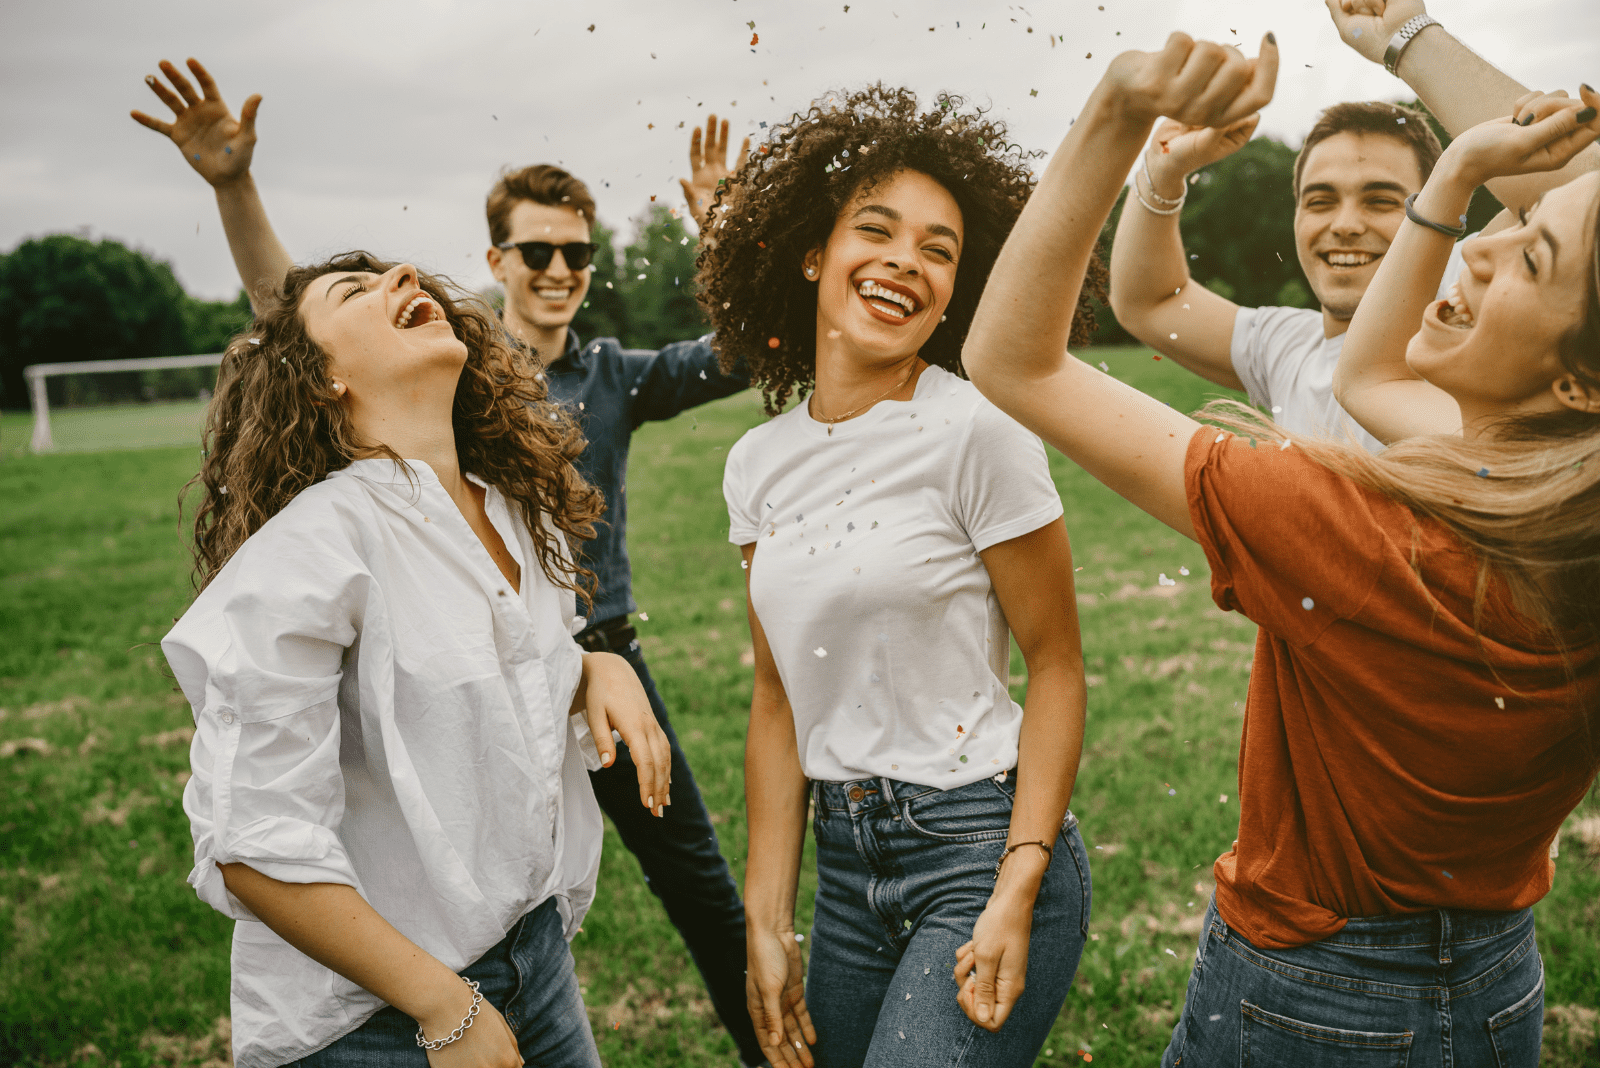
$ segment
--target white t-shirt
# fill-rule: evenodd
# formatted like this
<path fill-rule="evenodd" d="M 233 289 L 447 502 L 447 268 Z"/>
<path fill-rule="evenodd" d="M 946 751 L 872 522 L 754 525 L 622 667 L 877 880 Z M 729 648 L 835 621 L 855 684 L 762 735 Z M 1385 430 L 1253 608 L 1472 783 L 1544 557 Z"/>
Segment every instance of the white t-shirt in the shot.
<path fill-rule="evenodd" d="M 749 590 L 793 711 L 802 768 L 809 778 L 835 782 L 882 776 L 950 790 L 1015 767 L 1022 710 L 1008 695 L 1009 637 L 1005 619 L 978 552 L 1041 528 L 1064 514 L 1041 441 L 959 378 L 932 365 L 922 372 L 911 401 L 881 401 L 862 416 L 829 427 L 810 418 L 805 402 L 743 436 L 729 453 L 723 486 L 730 513 L 730 542 L 756 545 Z"/>
<path fill-rule="evenodd" d="M 1341 441 L 1352 438 L 1372 453 L 1386 447 L 1357 424 L 1334 398 L 1332 381 L 1346 334 L 1325 338 L 1321 311 L 1283 307 L 1239 308 L 1231 341 L 1231 361 L 1253 404 L 1268 409 L 1277 423 L 1295 433 Z M 1465 264 L 1458 242 L 1445 269 L 1438 295 L 1442 300 Z"/>

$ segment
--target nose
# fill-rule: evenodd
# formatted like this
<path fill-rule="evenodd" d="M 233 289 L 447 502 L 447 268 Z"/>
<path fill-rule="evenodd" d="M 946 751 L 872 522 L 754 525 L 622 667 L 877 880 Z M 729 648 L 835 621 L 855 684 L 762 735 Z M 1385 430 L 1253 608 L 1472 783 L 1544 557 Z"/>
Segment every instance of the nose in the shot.
<path fill-rule="evenodd" d="M 1516 230 L 1511 228 L 1492 235 L 1476 236 L 1463 242 L 1461 248 L 1463 259 L 1470 273 L 1480 281 L 1489 282 L 1493 276 L 1496 259 L 1507 252 L 1514 252 L 1518 243 L 1510 237 Z"/>
<path fill-rule="evenodd" d="M 558 246 L 552 252 L 551 260 L 540 274 L 563 277 L 573 274 L 566 261 L 563 250 Z"/>
<path fill-rule="evenodd" d="M 1350 198 L 1341 202 L 1340 206 L 1336 212 L 1330 227 L 1333 233 L 1341 235 L 1356 235 L 1365 231 L 1367 227 L 1366 217 L 1358 202 Z"/>
<path fill-rule="evenodd" d="M 407 263 L 401 263 L 391 268 L 384 281 L 387 288 L 397 291 L 409 284 L 419 284 L 419 272 L 414 265 Z"/>

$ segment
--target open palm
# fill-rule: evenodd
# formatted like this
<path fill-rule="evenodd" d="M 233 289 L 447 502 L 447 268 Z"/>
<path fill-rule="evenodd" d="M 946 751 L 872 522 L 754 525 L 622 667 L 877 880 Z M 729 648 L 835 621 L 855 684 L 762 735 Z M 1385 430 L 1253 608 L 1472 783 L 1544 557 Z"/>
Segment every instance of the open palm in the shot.
<path fill-rule="evenodd" d="M 172 122 L 164 122 L 138 110 L 131 111 L 131 117 L 144 126 L 171 139 L 178 147 L 191 167 L 214 187 L 224 185 L 248 174 L 256 140 L 255 117 L 262 97 L 257 93 L 246 100 L 236 120 L 221 97 L 215 82 L 198 60 L 191 58 L 186 63 L 200 88 L 200 93 L 175 65 L 164 59 L 158 66 L 172 85 L 171 90 L 155 76 L 148 76 L 145 83 L 175 113 Z"/>

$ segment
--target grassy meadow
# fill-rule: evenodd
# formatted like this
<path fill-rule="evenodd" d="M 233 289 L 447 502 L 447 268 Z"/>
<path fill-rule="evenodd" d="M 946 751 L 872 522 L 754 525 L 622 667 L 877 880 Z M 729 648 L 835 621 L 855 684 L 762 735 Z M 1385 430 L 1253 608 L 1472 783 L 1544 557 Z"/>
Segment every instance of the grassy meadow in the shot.
<path fill-rule="evenodd" d="M 198 461 L 195 446 L 25 456 L 26 418 L 8 415 L 0 427 L 0 1065 L 147 1065 L 226 1064 L 229 921 L 202 905 L 184 883 L 193 849 L 180 804 L 192 716 L 167 674 L 156 643 L 189 600 L 188 562 L 176 495 Z M 1154 1065 L 1179 1011 L 1215 856 L 1227 849 L 1237 827 L 1237 748 L 1255 627 L 1211 605 L 1202 551 L 1113 496 L 1059 456 L 1051 454 L 1073 541 L 1090 688 L 1089 734 L 1074 803 L 1095 868 L 1092 934 L 1075 986 L 1039 1064 Z M 736 873 L 742 876 L 746 844 L 741 757 L 751 672 L 738 553 L 728 542 L 719 480 L 728 446 L 763 417 L 749 393 L 641 429 L 630 469 L 631 535 L 642 643 Z M 717 1024 L 692 963 L 628 854 L 609 830 L 597 901 L 573 947 L 603 1060 L 612 1067 L 736 1065 L 734 1046 Z M 1536 908 L 1547 975 L 1546 1064 L 1600 1066 L 1600 802 L 1592 793 L 1567 826 L 1554 892 Z M 164 442 L 194 411 L 116 411 L 139 427 L 95 425 L 89 412 L 57 424 L 57 439 L 104 448 Z M 1209 387 L 1143 349 L 1103 352 L 1113 373 L 1184 410 L 1199 406 Z M 802 886 L 799 930 L 809 929 L 809 886 Z M 1020 658 L 1014 658 L 1014 694 L 1025 689 Z"/>

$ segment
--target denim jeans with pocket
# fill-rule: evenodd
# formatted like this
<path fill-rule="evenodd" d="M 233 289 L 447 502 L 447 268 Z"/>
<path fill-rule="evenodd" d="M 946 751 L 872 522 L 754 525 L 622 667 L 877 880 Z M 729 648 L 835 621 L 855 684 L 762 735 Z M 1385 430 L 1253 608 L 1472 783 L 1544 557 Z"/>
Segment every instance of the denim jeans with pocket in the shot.
<path fill-rule="evenodd" d="M 1011 773 L 1002 781 L 988 778 L 946 791 L 886 778 L 812 783 L 818 881 L 806 990 L 807 1005 L 818 1034 L 817 1068 L 925 1068 L 930 1065 L 999 1068 L 1032 1065 L 1070 989 L 1088 930 L 1091 896 L 1089 862 L 1075 818 L 1069 813 L 1053 845 L 1053 856 L 1035 904 L 1024 993 L 997 1034 L 971 1024 L 957 1003 L 953 974 L 957 947 L 968 941 L 993 889 L 995 869 L 1008 836 L 1016 779 Z"/>
<path fill-rule="evenodd" d="M 580 993 L 556 901 L 551 898 L 522 917 L 500 942 L 460 974 L 479 983 L 481 995 L 501 1012 L 517 1037 L 523 1062 L 531 1068 L 599 1068 L 601 1064 Z M 388 1005 L 355 1030 L 315 1053 L 292 1063 L 288 1068 L 427 1068 L 427 1053 L 416 1044 L 417 1021 Z"/>
<path fill-rule="evenodd" d="M 1318 1068 L 1534 1068 L 1539 1060 L 1543 1018 L 1543 967 L 1536 945 L 1531 908 L 1509 913 L 1444 909 L 1417 914 L 1350 919 L 1342 930 L 1323 940 L 1288 949 L 1259 949 L 1220 918 L 1214 898 L 1208 907 L 1182 1013 L 1162 1061 L 1163 1068 L 1231 1068 L 1290 1065 Z"/>

